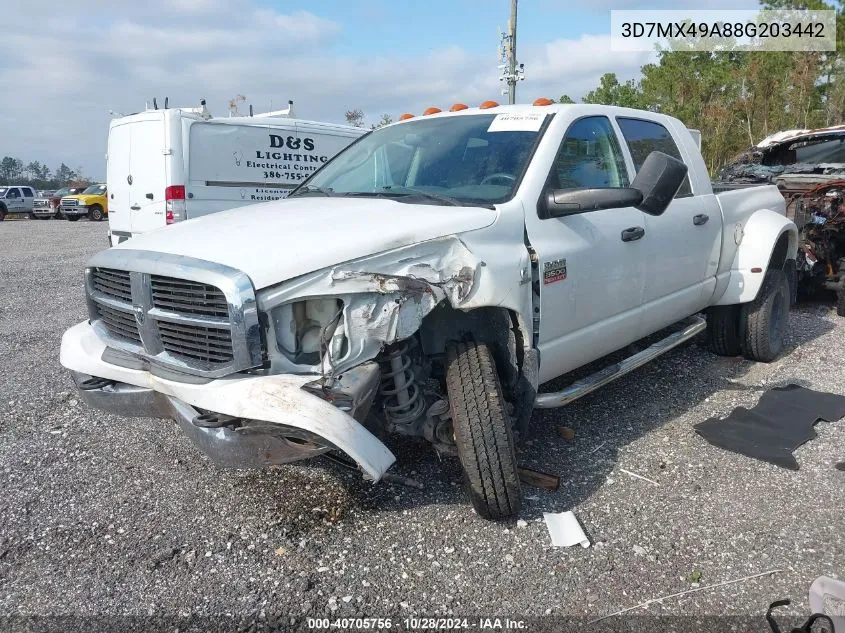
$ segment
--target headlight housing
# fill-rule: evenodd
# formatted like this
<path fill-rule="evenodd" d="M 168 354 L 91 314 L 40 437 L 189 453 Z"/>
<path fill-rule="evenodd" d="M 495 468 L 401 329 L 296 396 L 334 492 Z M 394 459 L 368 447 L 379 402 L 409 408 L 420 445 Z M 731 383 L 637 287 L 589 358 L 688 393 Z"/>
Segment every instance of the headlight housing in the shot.
<path fill-rule="evenodd" d="M 338 359 L 344 356 L 347 350 L 344 319 L 344 304 L 340 299 L 321 297 L 301 300 L 277 306 L 271 310 L 271 318 L 276 337 L 277 349 L 294 363 L 300 365 L 319 365 L 326 352 L 333 359 Z"/>

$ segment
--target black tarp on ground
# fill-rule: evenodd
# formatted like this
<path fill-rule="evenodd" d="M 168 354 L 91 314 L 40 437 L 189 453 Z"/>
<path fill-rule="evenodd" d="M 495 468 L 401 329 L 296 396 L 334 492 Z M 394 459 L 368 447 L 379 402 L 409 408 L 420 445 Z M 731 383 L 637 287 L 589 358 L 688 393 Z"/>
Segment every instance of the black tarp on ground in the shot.
<path fill-rule="evenodd" d="M 711 418 L 694 426 L 696 432 L 713 445 L 792 470 L 798 470 L 799 466 L 792 453 L 797 447 L 817 436 L 813 427 L 818 420 L 833 422 L 845 417 L 845 396 L 816 391 L 796 385 L 772 388 L 762 395 L 757 405 L 751 409 L 738 407 L 725 419 Z"/>

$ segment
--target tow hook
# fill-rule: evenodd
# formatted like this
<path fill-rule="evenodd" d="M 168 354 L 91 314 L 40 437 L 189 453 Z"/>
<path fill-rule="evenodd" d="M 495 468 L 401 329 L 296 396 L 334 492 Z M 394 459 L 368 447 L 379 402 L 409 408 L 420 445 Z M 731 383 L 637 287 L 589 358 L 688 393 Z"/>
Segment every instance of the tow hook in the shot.
<path fill-rule="evenodd" d="M 98 390 L 108 386 L 114 385 L 116 381 L 98 377 L 91 377 L 78 384 L 79 390 L 88 391 Z"/>
<path fill-rule="evenodd" d="M 240 426 L 244 420 L 241 418 L 228 416 L 211 412 L 198 415 L 193 418 L 191 422 L 193 425 L 202 428 L 212 428 L 235 427 Z"/>

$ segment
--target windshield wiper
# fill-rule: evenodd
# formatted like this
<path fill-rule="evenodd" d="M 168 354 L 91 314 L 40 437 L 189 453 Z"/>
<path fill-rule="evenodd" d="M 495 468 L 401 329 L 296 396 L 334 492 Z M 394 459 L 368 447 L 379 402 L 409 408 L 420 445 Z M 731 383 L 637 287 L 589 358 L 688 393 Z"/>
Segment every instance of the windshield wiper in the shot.
<path fill-rule="evenodd" d="M 294 197 L 302 194 L 311 193 L 318 193 L 324 195 L 328 197 L 332 197 L 336 195 L 331 188 L 324 188 L 316 185 L 308 184 L 302 186 L 295 192 L 289 195 L 288 197 Z"/>
<path fill-rule="evenodd" d="M 446 203 L 452 206 L 465 206 L 464 203 L 454 198 L 448 196 L 427 191 L 411 187 L 403 186 L 399 188 L 412 193 L 404 194 L 400 193 L 397 195 L 405 195 L 410 196 L 415 195 Z M 389 191 L 392 190 L 392 186 L 386 186 L 382 188 Z"/>

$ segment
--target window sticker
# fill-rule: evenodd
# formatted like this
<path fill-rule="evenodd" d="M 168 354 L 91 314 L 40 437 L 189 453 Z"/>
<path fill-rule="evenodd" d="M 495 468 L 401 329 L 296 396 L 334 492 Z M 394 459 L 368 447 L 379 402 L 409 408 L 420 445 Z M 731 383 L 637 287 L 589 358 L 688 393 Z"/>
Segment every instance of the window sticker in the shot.
<path fill-rule="evenodd" d="M 545 114 L 527 112 L 525 113 L 502 113 L 497 115 L 489 125 L 487 132 L 520 131 L 539 131 L 545 117 Z"/>

